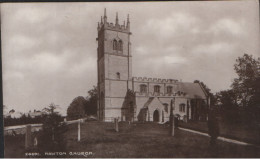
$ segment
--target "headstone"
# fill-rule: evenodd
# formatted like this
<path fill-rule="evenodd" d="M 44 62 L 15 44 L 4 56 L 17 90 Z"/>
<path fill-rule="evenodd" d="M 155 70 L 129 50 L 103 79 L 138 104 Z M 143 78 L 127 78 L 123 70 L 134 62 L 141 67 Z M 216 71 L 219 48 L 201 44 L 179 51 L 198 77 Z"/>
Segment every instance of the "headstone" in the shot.
<path fill-rule="evenodd" d="M 78 141 L 80 141 L 80 118 L 78 121 Z"/>
<path fill-rule="evenodd" d="M 64 118 L 64 122 L 68 121 L 66 120 L 68 119 Z"/>
<path fill-rule="evenodd" d="M 27 126 L 26 124 L 26 128 L 25 141 L 25 148 L 27 149 L 31 147 L 32 145 L 32 137 L 31 126 L 29 123 Z"/>
<path fill-rule="evenodd" d="M 116 118 L 114 119 L 115 123 L 115 131 L 118 132 L 119 131 L 118 124 L 118 119 Z"/>
<path fill-rule="evenodd" d="M 183 117 L 183 120 L 186 124 L 188 121 L 187 116 L 185 114 Z"/>
<path fill-rule="evenodd" d="M 38 143 L 38 140 L 36 136 L 34 137 L 33 146 L 37 147 Z"/>

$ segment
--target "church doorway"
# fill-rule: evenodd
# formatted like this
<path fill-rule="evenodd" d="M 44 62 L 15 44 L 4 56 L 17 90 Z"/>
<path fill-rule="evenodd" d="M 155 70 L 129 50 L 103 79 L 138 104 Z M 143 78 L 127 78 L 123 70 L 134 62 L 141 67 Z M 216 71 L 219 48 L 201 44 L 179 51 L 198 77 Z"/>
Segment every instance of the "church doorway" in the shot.
<path fill-rule="evenodd" d="M 159 122 L 159 111 L 157 110 L 155 110 L 153 114 L 153 121 L 155 122 Z"/>

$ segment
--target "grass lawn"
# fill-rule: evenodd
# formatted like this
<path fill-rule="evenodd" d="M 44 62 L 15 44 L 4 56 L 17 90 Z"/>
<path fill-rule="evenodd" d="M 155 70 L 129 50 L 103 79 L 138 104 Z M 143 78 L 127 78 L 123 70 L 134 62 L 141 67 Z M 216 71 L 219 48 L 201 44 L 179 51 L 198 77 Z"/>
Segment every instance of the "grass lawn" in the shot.
<path fill-rule="evenodd" d="M 220 132 L 220 136 L 221 136 L 233 139 L 250 143 L 258 145 L 260 145 L 260 127 L 256 125 L 244 124 L 230 124 L 219 121 Z M 179 125 L 182 127 L 191 129 L 207 133 L 208 131 L 208 129 L 207 122 L 191 121 L 187 122 L 189 123 L 179 122 Z"/>
<path fill-rule="evenodd" d="M 87 157 L 104 157 L 108 158 L 119 157 L 123 158 L 126 157 L 138 158 L 143 157 L 155 157 L 159 158 L 176 157 L 199 157 L 203 158 L 208 157 L 260 157 L 260 147 L 244 146 L 218 141 L 215 147 L 209 147 L 209 138 L 204 136 L 199 135 L 177 129 L 174 137 L 169 136 L 169 127 L 152 123 L 139 123 L 128 125 L 128 123 L 119 123 L 119 133 L 115 132 L 113 128 L 113 123 L 95 122 L 88 122 L 81 125 L 81 141 L 77 142 L 77 124 L 69 125 L 68 131 L 63 135 L 66 142 L 67 155 L 62 157 L 85 157 L 81 155 L 69 155 L 69 152 L 92 152 L 92 154 Z M 25 157 L 23 148 L 24 140 L 16 140 L 6 137 L 5 146 L 5 157 Z M 51 156 L 39 156 L 42 157 L 53 157 Z M 49 152 L 53 152 L 50 149 Z"/>

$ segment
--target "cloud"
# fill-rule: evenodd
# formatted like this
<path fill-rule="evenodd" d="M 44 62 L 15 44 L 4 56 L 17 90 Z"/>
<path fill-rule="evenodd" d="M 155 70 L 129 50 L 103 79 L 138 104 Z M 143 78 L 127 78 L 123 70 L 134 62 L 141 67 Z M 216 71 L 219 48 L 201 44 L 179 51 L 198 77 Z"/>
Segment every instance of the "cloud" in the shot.
<path fill-rule="evenodd" d="M 143 30 L 149 28 L 153 34 L 155 34 L 156 37 L 168 38 L 180 31 L 182 30 L 186 30 L 186 29 L 196 25 L 195 24 L 197 21 L 196 17 L 193 16 L 186 13 L 175 13 L 173 12 L 172 14 L 162 19 L 151 19 L 147 21 L 143 28 Z M 195 31 L 195 28 L 194 29 Z"/>
<path fill-rule="evenodd" d="M 225 33 L 226 34 L 231 34 L 235 36 L 242 36 L 240 35 L 244 33 L 244 29 L 243 31 L 242 27 L 244 23 L 243 19 L 238 22 L 235 21 L 231 19 L 223 18 L 225 19 L 221 19 L 217 21 L 217 22 L 213 24 L 209 30 L 209 32 L 213 32 L 215 34 Z"/>
<path fill-rule="evenodd" d="M 18 9 L 14 15 L 15 20 L 19 20 L 20 21 L 22 20 L 26 22 L 33 23 L 38 23 L 46 21 L 50 16 L 51 13 L 47 11 L 49 10 L 42 9 L 36 6 L 28 6 L 28 8 L 25 4 L 24 6 L 26 7 L 20 8 Z"/>
<path fill-rule="evenodd" d="M 218 56 L 228 54 L 232 54 L 233 52 L 233 48 L 234 46 L 232 44 L 223 42 L 219 42 L 221 43 L 204 44 L 193 47 L 195 48 L 191 51 L 196 55 L 202 56 L 206 54 L 211 55 L 216 55 Z"/>

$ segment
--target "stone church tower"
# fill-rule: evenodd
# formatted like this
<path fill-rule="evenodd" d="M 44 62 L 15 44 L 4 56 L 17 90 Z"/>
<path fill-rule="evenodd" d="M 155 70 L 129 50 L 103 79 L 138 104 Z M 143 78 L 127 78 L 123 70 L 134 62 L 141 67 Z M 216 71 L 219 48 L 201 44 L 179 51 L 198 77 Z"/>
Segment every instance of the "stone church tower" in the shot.
<path fill-rule="evenodd" d="M 130 30 L 130 26 L 129 15 L 128 15 L 126 24 L 120 25 L 117 12 L 116 15 L 115 24 L 108 22 L 108 18 L 106 14 L 106 9 L 105 9 L 103 18 L 101 15 L 101 20 L 98 24 L 97 31 L 98 29 L 98 35 L 97 39 L 98 45 L 97 51 L 98 79 L 98 112 L 97 112 L 99 120 L 104 121 L 110 121 L 117 117 L 122 118 L 122 107 L 125 100 L 126 94 L 129 89 L 132 88 L 132 65 L 131 46 L 130 37 L 131 33 Z"/>

